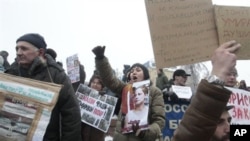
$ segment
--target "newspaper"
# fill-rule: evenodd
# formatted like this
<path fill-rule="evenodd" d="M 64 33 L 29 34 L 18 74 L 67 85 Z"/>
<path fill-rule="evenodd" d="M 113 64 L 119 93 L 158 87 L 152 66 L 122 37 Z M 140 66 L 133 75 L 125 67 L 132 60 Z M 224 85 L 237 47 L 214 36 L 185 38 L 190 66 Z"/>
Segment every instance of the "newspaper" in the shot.
<path fill-rule="evenodd" d="M 127 104 L 121 106 L 128 106 L 124 109 L 128 109 L 125 117 L 123 121 L 124 125 L 122 129 L 122 133 L 128 133 L 133 132 L 132 125 L 138 125 L 141 130 L 145 130 L 148 129 L 148 119 L 149 101 L 149 87 L 150 81 L 148 80 L 143 81 L 134 83 L 133 82 L 132 89 L 134 90 L 128 92 L 126 96 L 127 100 Z"/>
<path fill-rule="evenodd" d="M 83 84 L 80 84 L 77 90 L 76 94 L 79 101 L 79 103 L 81 111 L 81 121 L 89 125 L 102 131 L 106 133 L 108 131 L 114 111 L 117 102 L 117 98 L 109 95 L 100 95 L 99 92 Z"/>
<path fill-rule="evenodd" d="M 61 85 L 51 83 L 43 82 L 35 80 L 1 73 L 0 76 L 0 141 L 42 141 L 48 124 L 50 120 L 51 112 L 54 107 L 58 97 L 58 94 L 61 88 Z"/>

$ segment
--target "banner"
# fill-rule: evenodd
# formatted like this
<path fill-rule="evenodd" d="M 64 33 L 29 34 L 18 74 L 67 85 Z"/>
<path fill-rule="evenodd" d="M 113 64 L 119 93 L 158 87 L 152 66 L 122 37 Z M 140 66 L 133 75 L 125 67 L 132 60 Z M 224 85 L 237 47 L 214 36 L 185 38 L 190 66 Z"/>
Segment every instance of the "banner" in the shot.
<path fill-rule="evenodd" d="M 3 141 L 13 140 L 17 141 L 42 141 L 48 124 L 50 120 L 51 113 L 56 103 L 58 98 L 58 94 L 62 86 L 57 84 L 44 82 L 26 78 L 14 76 L 8 74 L 0 73 L 0 140 Z"/>
<path fill-rule="evenodd" d="M 229 105 L 234 105 L 234 108 L 230 110 L 229 111 L 229 112 L 232 117 L 231 124 L 236 125 L 236 124 L 245 125 L 250 125 L 250 92 L 245 90 L 235 88 L 227 87 L 225 87 L 233 92 L 230 97 L 228 104 Z"/>
<path fill-rule="evenodd" d="M 180 99 L 177 101 L 166 101 L 165 104 L 166 118 L 166 122 L 165 126 L 163 130 L 163 133 L 164 141 L 170 141 L 172 137 L 175 130 L 178 126 L 181 121 L 182 118 L 186 110 L 190 103 L 188 100 Z"/>
<path fill-rule="evenodd" d="M 117 98 L 109 95 L 100 95 L 99 92 L 83 84 L 80 84 L 78 88 L 76 93 L 79 103 L 81 111 L 81 121 L 104 132 L 106 133 L 108 131 L 114 111 L 117 102 Z"/>

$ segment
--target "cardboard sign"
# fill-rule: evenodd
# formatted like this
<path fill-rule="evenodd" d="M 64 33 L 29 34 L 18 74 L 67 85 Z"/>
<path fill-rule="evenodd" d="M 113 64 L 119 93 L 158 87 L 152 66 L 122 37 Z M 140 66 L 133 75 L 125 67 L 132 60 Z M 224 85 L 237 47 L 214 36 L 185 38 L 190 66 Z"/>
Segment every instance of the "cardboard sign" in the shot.
<path fill-rule="evenodd" d="M 58 94 L 62 86 L 52 83 L 44 82 L 26 78 L 0 73 L 0 132 L 0 140 L 8 140 L 29 141 L 33 140 L 38 141 L 42 141 L 48 124 L 49 123 L 52 111 L 56 103 L 58 98 Z"/>
<path fill-rule="evenodd" d="M 218 34 L 219 38 L 219 43 L 221 44 L 227 41 L 231 40 L 235 40 L 238 42 L 242 45 L 241 49 L 239 50 L 237 54 L 237 58 L 242 60 L 246 59 L 250 59 L 250 7 L 230 6 L 220 6 L 216 5 L 215 8 L 215 14 L 217 29 Z"/>
<path fill-rule="evenodd" d="M 155 59 L 156 64 L 157 68 L 173 67 L 174 66 L 191 64 L 204 61 L 210 60 L 210 57 L 214 50 L 218 47 L 218 43 L 217 34 L 215 26 L 214 13 L 213 5 L 211 0 L 149 0 L 145 0 L 146 7 L 150 31 L 153 47 Z"/>

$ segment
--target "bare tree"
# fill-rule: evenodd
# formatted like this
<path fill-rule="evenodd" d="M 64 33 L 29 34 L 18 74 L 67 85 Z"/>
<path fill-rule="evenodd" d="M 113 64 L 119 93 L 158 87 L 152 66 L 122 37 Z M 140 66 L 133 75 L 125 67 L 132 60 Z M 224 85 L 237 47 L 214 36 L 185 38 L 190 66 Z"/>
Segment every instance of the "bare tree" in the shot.
<path fill-rule="evenodd" d="M 183 66 L 180 66 L 180 68 L 184 69 L 186 72 L 191 74 L 190 81 L 189 80 L 189 85 L 191 88 L 193 93 L 195 93 L 198 85 L 201 80 L 202 79 L 209 75 L 209 71 L 208 69 L 204 63 L 196 63 L 194 64 L 187 65 Z"/>

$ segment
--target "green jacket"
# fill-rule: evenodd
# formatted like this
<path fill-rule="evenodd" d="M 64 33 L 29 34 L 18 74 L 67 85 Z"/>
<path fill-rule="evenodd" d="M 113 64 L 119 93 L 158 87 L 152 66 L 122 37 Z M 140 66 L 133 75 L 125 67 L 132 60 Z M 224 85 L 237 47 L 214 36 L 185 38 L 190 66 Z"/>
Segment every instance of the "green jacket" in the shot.
<path fill-rule="evenodd" d="M 34 60 L 29 70 L 26 70 L 26 73 L 21 73 L 20 69 L 17 62 L 14 62 L 8 70 L 6 70 L 6 73 L 10 74 L 24 77 L 37 80 L 48 82 L 52 82 L 58 84 L 62 84 L 63 86 L 59 94 L 58 100 L 52 112 L 51 118 L 45 133 L 43 141 L 70 141 L 68 140 L 77 141 L 81 141 L 81 125 L 80 108 L 78 103 L 72 86 L 69 78 L 64 71 L 61 66 L 60 66 L 53 60 L 51 56 L 46 55 L 46 62 L 44 65 L 38 57 Z"/>
<path fill-rule="evenodd" d="M 163 73 L 161 73 L 157 75 L 156 82 L 156 87 L 157 87 L 161 90 L 163 90 L 168 83 L 168 79 L 166 75 Z"/>
<path fill-rule="evenodd" d="M 231 91 L 228 90 L 224 88 L 220 88 L 214 85 L 209 83 L 205 80 L 202 80 L 199 85 L 196 93 L 192 99 L 191 103 L 185 113 L 177 129 L 175 130 L 174 135 L 171 141 L 211 141 L 211 137 L 212 137 L 217 127 L 217 124 L 227 104 L 230 97 Z"/>
<path fill-rule="evenodd" d="M 154 86 L 150 86 L 149 108 L 148 120 L 149 122 L 149 129 L 141 132 L 141 133 L 137 138 L 133 133 L 129 134 L 122 134 L 121 131 L 121 119 L 122 121 L 121 111 L 119 114 L 116 126 L 116 130 L 113 141 L 155 141 L 156 139 L 161 137 L 162 133 L 162 129 L 164 128 L 165 124 L 165 116 L 164 103 L 163 96 L 160 90 Z M 104 59 L 95 59 L 97 71 L 98 70 L 99 70 L 101 77 L 104 82 L 105 86 L 106 86 L 113 92 L 120 95 L 117 96 L 121 97 L 123 89 L 124 89 L 127 84 L 120 80 L 113 74 L 112 69 L 106 57 L 102 58 Z"/>

